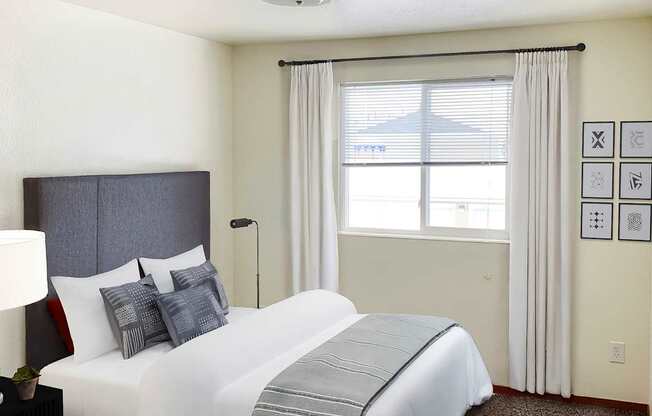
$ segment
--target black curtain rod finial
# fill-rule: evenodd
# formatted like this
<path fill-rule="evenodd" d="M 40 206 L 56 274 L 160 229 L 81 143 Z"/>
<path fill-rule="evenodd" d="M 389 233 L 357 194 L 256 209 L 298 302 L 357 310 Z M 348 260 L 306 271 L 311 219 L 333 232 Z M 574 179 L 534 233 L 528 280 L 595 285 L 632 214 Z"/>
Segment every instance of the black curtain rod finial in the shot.
<path fill-rule="evenodd" d="M 278 66 L 281 67 L 285 67 L 286 65 L 286 61 L 282 59 L 278 61 Z"/>
<path fill-rule="evenodd" d="M 578 43 L 577 46 L 577 50 L 580 51 L 584 51 L 586 49 L 586 45 L 583 43 Z"/>

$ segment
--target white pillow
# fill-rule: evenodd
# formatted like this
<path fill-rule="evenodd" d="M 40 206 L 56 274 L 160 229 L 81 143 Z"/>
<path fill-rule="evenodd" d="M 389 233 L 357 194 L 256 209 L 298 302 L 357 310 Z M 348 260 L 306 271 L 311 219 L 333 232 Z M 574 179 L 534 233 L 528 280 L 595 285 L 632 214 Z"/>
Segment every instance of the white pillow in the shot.
<path fill-rule="evenodd" d="M 206 261 L 203 245 L 199 245 L 194 249 L 166 259 L 161 259 L 139 258 L 140 263 L 145 275 L 151 274 L 160 293 L 169 293 L 174 291 L 173 281 L 169 272 L 173 270 L 179 270 L 198 266 L 202 264 Z"/>
<path fill-rule="evenodd" d="M 118 348 L 117 344 L 110 326 L 102 297 L 99 288 L 111 287 L 138 281 L 140 277 L 137 260 L 134 259 L 128 263 L 111 271 L 86 278 L 68 277 L 52 277 L 51 281 L 61 301 L 69 327 L 74 346 L 74 360 L 79 363 L 90 360 Z"/>

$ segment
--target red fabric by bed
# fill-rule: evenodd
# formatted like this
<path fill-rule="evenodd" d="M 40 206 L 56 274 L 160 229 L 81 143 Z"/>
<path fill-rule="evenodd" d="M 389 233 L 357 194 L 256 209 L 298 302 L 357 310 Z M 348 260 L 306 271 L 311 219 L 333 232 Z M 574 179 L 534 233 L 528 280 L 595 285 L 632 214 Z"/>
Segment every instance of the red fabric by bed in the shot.
<path fill-rule="evenodd" d="M 74 353 L 74 346 L 65 314 L 61 301 L 57 298 L 47 299 L 47 307 L 50 314 L 55 322 L 59 335 L 61 336 L 69 353 Z"/>

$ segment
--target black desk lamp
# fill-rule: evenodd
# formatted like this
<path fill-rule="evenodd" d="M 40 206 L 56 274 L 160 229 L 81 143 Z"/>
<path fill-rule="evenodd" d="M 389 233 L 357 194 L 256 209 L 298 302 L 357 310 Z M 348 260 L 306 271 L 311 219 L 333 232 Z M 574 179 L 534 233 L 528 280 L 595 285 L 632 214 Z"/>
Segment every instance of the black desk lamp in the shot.
<path fill-rule="evenodd" d="M 247 227 L 252 224 L 256 224 L 256 247 L 257 251 L 256 260 L 257 265 L 256 270 L 256 276 L 257 298 L 257 309 L 260 309 L 260 281 L 259 258 L 259 230 L 258 221 L 247 218 L 240 218 L 236 219 L 233 219 L 229 222 L 232 229 L 243 228 Z"/>

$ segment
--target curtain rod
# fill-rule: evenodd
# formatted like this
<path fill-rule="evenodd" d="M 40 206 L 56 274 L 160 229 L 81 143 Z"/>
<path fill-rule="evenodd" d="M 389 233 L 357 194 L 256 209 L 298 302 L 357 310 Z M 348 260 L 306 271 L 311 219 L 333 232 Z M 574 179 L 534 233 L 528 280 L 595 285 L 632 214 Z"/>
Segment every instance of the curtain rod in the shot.
<path fill-rule="evenodd" d="M 422 58 L 446 57 L 459 56 L 498 54 L 508 54 L 528 52 L 568 51 L 584 51 L 587 46 L 583 43 L 578 43 L 577 45 L 569 46 L 549 47 L 522 49 L 488 50 L 480 51 L 450 52 L 423 54 L 363 57 L 349 58 L 325 59 L 298 61 L 294 61 L 278 60 L 279 67 L 305 65 L 331 62 L 332 63 L 388 60 Z"/>

